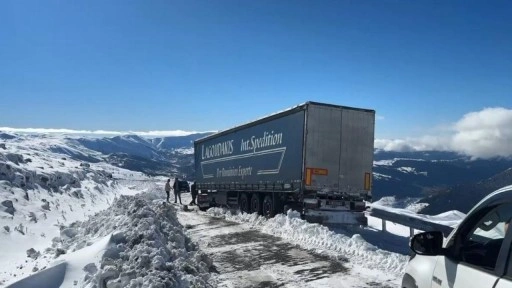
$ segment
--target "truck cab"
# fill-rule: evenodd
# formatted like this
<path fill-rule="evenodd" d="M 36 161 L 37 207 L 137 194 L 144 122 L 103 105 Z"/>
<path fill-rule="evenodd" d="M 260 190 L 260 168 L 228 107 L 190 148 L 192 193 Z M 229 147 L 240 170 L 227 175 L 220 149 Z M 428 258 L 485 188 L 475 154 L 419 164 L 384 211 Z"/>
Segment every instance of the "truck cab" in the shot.
<path fill-rule="evenodd" d="M 472 209 L 461 223 L 444 239 L 442 233 L 437 231 L 426 232 L 415 235 L 411 240 L 410 246 L 413 253 L 406 268 L 401 287 L 406 288 L 425 288 L 429 287 L 444 288 L 512 288 L 512 229 L 508 229 L 512 218 L 512 185 L 500 189 L 487 196 Z"/>

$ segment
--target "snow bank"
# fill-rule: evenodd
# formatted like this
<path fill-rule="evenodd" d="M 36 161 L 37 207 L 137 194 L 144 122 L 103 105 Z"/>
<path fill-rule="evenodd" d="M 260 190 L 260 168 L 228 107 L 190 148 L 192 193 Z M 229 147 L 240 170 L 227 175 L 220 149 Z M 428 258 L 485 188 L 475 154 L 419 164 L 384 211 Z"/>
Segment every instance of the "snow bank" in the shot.
<path fill-rule="evenodd" d="M 61 231 L 60 227 L 80 220 L 110 206 L 115 197 L 124 193 L 136 194 L 140 190 L 129 190 L 115 178 L 126 178 L 126 174 L 133 178 L 140 178 L 142 173 L 133 172 L 104 163 L 87 163 L 53 151 L 63 141 L 42 136 L 37 137 L 23 136 L 14 136 L 2 143 L 0 150 L 0 245 L 2 252 L 0 259 L 0 288 L 6 282 L 26 276 L 46 266 L 53 256 L 43 253 L 45 248 L 52 244 L 52 239 L 59 237 L 74 238 L 73 230 Z"/>
<path fill-rule="evenodd" d="M 397 200 L 395 196 L 386 196 L 388 197 L 383 197 L 377 201 L 372 203 L 367 203 L 369 206 L 376 205 L 388 207 L 393 208 L 398 208 L 407 210 L 416 213 L 429 204 L 425 203 L 419 203 L 417 202 L 421 200 L 421 198 L 410 198 L 398 199 Z"/>
<path fill-rule="evenodd" d="M 372 207 L 379 208 L 379 209 L 388 211 L 396 214 L 405 215 L 409 217 L 415 218 L 444 225 L 446 226 L 455 227 L 465 218 L 466 214 L 456 210 L 448 211 L 437 215 L 429 216 L 431 215 L 418 214 L 412 211 L 405 209 L 393 208 L 381 205 L 376 202 L 368 206 Z"/>
<path fill-rule="evenodd" d="M 58 249 L 66 253 L 56 258 L 67 264 L 65 268 L 52 268 L 50 273 L 45 270 L 19 282 L 11 287 L 19 288 L 34 287 L 22 285 L 24 283 L 33 283 L 33 279 L 44 277 L 53 279 L 51 283 L 58 283 L 61 278 L 61 284 L 47 287 L 184 287 L 206 287 L 210 278 L 211 260 L 197 248 L 185 234 L 185 230 L 178 221 L 175 208 L 170 205 L 163 204 L 161 200 L 152 200 L 157 196 L 145 192 L 143 195 L 129 196 L 122 196 L 109 208 L 91 217 L 87 221 L 74 223 L 62 229 L 62 234 L 67 236 L 55 240 L 53 246 L 45 251 L 46 254 L 55 254 Z"/>
<path fill-rule="evenodd" d="M 266 233 L 281 237 L 299 245 L 307 249 L 312 249 L 322 253 L 326 253 L 331 256 L 343 259 L 349 259 L 349 265 L 366 269 L 376 269 L 390 274 L 391 278 L 395 279 L 400 278 L 403 273 L 406 264 L 408 260 L 408 256 L 381 250 L 365 241 L 358 233 L 351 237 L 333 232 L 326 227 L 318 224 L 309 223 L 301 219 L 299 213 L 295 211 L 289 210 L 287 214 L 279 214 L 270 219 L 253 214 L 232 214 L 227 210 L 219 208 L 211 208 L 206 213 L 212 216 L 222 217 L 228 220 L 241 223 L 246 223 Z"/>
<path fill-rule="evenodd" d="M 32 277 L 28 277 L 17 282 L 9 286 L 9 288 L 15 288 L 38 287 L 58 287 L 62 284 L 64 279 L 67 266 L 67 262 L 60 262 L 55 265 L 44 270 L 38 273 Z"/>

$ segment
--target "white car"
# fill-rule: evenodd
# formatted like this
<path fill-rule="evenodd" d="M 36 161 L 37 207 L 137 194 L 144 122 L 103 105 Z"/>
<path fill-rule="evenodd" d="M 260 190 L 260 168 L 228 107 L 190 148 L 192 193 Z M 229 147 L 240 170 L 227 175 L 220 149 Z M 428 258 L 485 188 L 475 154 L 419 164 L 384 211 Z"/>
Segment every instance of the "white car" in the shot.
<path fill-rule="evenodd" d="M 450 234 L 444 241 L 442 232 L 433 231 L 417 234 L 411 239 L 410 246 L 414 253 L 408 263 L 401 287 L 410 288 L 512 288 L 512 229 L 507 229 L 512 217 L 512 185 L 500 189 L 487 196 L 481 201 L 468 213 L 466 217 Z"/>

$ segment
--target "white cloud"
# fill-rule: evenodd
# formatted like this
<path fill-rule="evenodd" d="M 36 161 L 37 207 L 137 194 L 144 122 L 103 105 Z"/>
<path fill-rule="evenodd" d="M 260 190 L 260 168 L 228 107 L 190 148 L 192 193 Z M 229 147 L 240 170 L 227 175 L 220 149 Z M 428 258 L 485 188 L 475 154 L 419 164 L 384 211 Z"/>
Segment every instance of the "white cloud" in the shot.
<path fill-rule="evenodd" d="M 495 156 L 512 156 L 512 110 L 503 108 L 487 108 L 477 112 L 472 112 L 467 114 L 460 120 L 454 124 L 455 133 L 452 140 L 452 147 L 453 149 L 475 157 L 484 158 Z"/>
<path fill-rule="evenodd" d="M 410 139 L 409 141 L 402 139 L 375 139 L 375 140 L 374 144 L 375 148 L 380 149 L 386 151 L 393 151 L 406 152 L 413 151 L 417 150 L 410 143 Z"/>
<path fill-rule="evenodd" d="M 467 113 L 459 120 L 437 135 L 427 135 L 417 138 L 393 139 L 375 139 L 375 147 L 387 151 L 416 151 L 427 150 L 454 151 L 468 155 L 475 158 L 488 158 L 498 156 L 508 157 L 512 156 L 512 109 L 498 107 L 496 108 L 486 108 L 480 111 Z"/>
<path fill-rule="evenodd" d="M 0 127 L 0 131 L 6 132 L 17 133 L 24 133 L 47 134 L 61 134 L 84 135 L 111 136 L 125 135 L 132 134 L 148 137 L 154 137 L 177 136 L 184 136 L 197 133 L 202 133 L 204 132 L 190 131 L 179 130 L 161 131 L 118 131 L 96 130 L 81 130 L 65 129 L 43 128 L 22 128 Z M 209 132 L 214 132 L 212 131 L 206 131 Z"/>
<path fill-rule="evenodd" d="M 394 139 L 375 139 L 375 148 L 380 149 L 387 151 L 391 151 L 408 152 L 415 151 L 438 150 L 442 151 L 446 150 L 450 150 L 449 139 L 442 136 L 437 136 L 427 135 L 422 137 L 416 138 Z"/>

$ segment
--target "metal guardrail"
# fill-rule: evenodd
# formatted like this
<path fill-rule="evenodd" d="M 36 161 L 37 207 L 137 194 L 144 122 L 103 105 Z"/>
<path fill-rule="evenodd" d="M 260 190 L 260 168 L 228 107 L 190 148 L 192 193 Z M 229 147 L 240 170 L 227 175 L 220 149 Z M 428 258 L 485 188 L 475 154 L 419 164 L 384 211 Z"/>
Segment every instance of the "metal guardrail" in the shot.
<path fill-rule="evenodd" d="M 407 215 L 394 213 L 387 210 L 372 207 L 369 213 L 369 215 L 383 220 L 383 230 L 387 230 L 386 229 L 385 221 L 389 221 L 395 223 L 405 226 L 410 227 L 411 235 L 412 237 L 414 234 L 414 229 L 425 231 L 441 231 L 446 238 L 451 232 L 454 228 L 449 226 L 414 217 Z"/>

